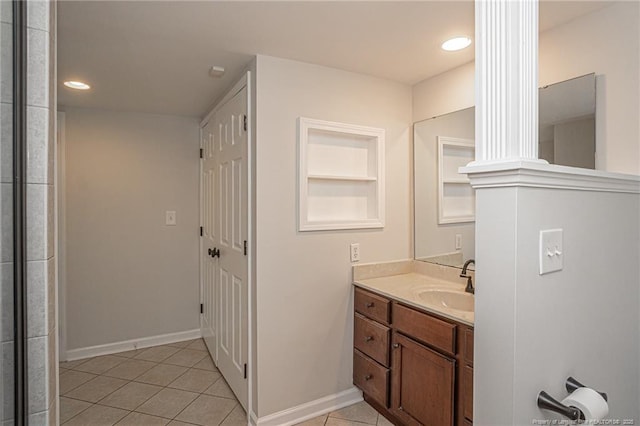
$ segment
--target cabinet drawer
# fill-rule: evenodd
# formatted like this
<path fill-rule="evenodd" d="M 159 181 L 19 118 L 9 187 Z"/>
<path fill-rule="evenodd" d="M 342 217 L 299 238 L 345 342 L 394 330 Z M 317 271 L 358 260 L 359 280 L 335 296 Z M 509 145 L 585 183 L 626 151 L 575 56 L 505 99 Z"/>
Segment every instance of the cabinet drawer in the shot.
<path fill-rule="evenodd" d="M 464 359 L 468 364 L 473 365 L 474 353 L 474 330 L 470 328 L 465 328 L 464 334 L 465 332 L 464 340 L 465 344 L 464 353 Z"/>
<path fill-rule="evenodd" d="M 390 329 L 383 325 L 368 319 L 356 312 L 354 322 L 354 345 L 357 349 L 387 367 L 389 367 L 389 349 Z"/>
<path fill-rule="evenodd" d="M 370 397 L 383 406 L 388 407 L 389 370 L 378 364 L 374 361 L 368 358 L 357 350 L 354 350 L 353 371 L 353 380 L 354 384 Z"/>
<path fill-rule="evenodd" d="M 358 312 L 367 317 L 386 324 L 390 324 L 390 301 L 385 298 L 361 289 L 356 287 L 355 289 L 354 306 L 355 311 Z"/>
<path fill-rule="evenodd" d="M 397 330 L 429 345 L 454 356 L 456 352 L 455 341 L 456 325 L 441 320 L 413 309 L 394 303 L 393 306 L 393 327 Z"/>

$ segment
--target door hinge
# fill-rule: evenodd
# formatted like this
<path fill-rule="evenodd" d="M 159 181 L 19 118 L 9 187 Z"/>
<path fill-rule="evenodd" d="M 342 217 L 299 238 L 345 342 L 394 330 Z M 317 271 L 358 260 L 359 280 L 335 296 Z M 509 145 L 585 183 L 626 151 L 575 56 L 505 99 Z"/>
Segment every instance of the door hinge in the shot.
<path fill-rule="evenodd" d="M 204 227 L 200 226 L 200 236 L 203 236 L 203 228 Z"/>
<path fill-rule="evenodd" d="M 244 254 L 246 257 L 248 249 L 247 240 L 244 240 Z"/>
<path fill-rule="evenodd" d="M 201 303 L 200 306 L 200 313 L 203 314 L 203 303 Z"/>
<path fill-rule="evenodd" d="M 244 131 L 247 131 L 248 129 L 248 120 L 247 115 L 244 115 L 243 118 L 243 125 Z"/>
<path fill-rule="evenodd" d="M 199 153 L 199 158 L 202 159 L 203 157 L 203 148 L 200 148 Z"/>
<path fill-rule="evenodd" d="M 247 377 L 247 365 L 245 362 L 244 367 L 244 379 L 248 378 Z"/>

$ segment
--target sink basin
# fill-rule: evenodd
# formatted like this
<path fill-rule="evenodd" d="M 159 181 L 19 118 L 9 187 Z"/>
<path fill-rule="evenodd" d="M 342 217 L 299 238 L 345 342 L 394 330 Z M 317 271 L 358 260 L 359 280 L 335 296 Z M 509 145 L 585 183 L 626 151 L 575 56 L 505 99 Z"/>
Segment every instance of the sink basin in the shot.
<path fill-rule="evenodd" d="M 465 312 L 474 312 L 474 296 L 468 293 L 456 291 L 444 290 L 438 290 L 434 289 L 432 290 L 424 290 L 417 292 L 418 299 L 428 304 Z"/>

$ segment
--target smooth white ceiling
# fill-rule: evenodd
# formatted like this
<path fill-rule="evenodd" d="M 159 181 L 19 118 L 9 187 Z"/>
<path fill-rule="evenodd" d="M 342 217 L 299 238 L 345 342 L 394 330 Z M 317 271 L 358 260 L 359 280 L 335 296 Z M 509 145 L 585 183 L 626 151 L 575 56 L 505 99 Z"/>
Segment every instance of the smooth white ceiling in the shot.
<path fill-rule="evenodd" d="M 180 1 L 59 1 L 58 6 L 58 100 L 61 105 L 99 108 L 200 117 L 204 115 L 213 101 L 223 94 L 255 54 L 263 54 L 323 65 L 412 84 L 473 60 L 474 47 L 458 52 L 445 52 L 440 49 L 441 42 L 454 35 L 474 35 L 473 1 L 425 1 L 401 2 L 335 1 L 331 2 L 213 1 L 202 2 Z M 575 1 L 544 1 L 540 7 L 540 30 L 543 31 L 605 6 L 611 2 Z M 89 82 L 93 86 L 89 92 L 78 92 L 65 88 L 61 83 L 70 78 Z M 211 65 L 223 66 L 227 70 L 223 79 L 212 79 L 207 72 Z"/>

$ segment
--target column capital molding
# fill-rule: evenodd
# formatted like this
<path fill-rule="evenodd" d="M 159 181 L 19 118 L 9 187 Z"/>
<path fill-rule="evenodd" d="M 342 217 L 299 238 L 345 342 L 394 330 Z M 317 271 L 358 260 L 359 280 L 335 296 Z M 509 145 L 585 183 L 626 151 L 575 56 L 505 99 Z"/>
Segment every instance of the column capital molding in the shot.
<path fill-rule="evenodd" d="M 522 187 L 604 192 L 640 194 L 640 176 L 608 172 L 548 164 L 543 160 L 505 160 L 492 162 L 472 163 L 459 169 L 460 173 L 468 174 L 471 186 L 475 189 L 511 187 Z"/>

